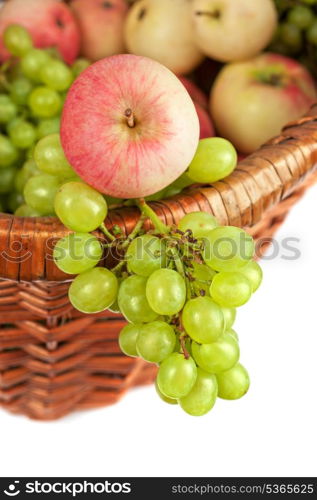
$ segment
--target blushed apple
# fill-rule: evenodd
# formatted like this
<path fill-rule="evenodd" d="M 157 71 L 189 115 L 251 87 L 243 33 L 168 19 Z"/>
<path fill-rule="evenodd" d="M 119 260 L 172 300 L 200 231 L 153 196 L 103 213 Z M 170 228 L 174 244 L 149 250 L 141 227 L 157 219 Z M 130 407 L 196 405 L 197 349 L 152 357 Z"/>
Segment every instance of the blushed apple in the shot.
<path fill-rule="evenodd" d="M 254 56 L 267 46 L 271 40 L 276 30 L 278 18 L 276 9 L 273 0 L 193 0 L 192 7 L 194 22 L 194 28 L 195 40 L 198 46 L 204 54 L 213 59 L 224 62 L 228 62 L 246 59 Z"/>
<path fill-rule="evenodd" d="M 27 28 L 32 36 L 34 44 L 37 48 L 56 47 L 66 62 L 72 64 L 76 58 L 79 52 L 80 40 L 79 30 L 75 20 L 68 6 L 58 0 L 11 0 L 6 2 L 1 10 L 0 21 L 0 60 L 5 60 L 10 56 L 3 44 L 3 33 L 6 27 L 11 24 L 19 24 Z"/>
<path fill-rule="evenodd" d="M 93 61 L 124 52 L 124 37 L 123 33 L 125 16 L 128 10 L 128 6 L 126 0 L 73 0 L 70 5 L 77 21 L 81 32 L 81 51 L 82 55 Z"/>
<path fill-rule="evenodd" d="M 211 93 L 210 106 L 211 112 L 217 131 L 224 137 L 231 141 L 240 153 L 245 154 L 253 152 L 268 140 L 278 134 L 283 126 L 290 121 L 300 118 L 309 108 L 316 99 L 316 93 L 314 81 L 308 71 L 296 61 L 277 54 L 267 53 L 245 62 L 229 64 L 223 68 L 215 82 Z"/>
<path fill-rule="evenodd" d="M 130 52 L 135 54 L 149 57 L 165 65 L 175 73 L 180 75 L 188 73 L 197 67 L 203 59 L 202 53 L 197 47 L 193 39 L 193 22 L 191 8 L 191 1 L 185 0 L 140 0 L 132 6 L 127 17 L 125 29 L 125 38 L 127 47 Z"/>
<path fill-rule="evenodd" d="M 198 104 L 204 108 L 208 108 L 208 99 L 206 94 L 193 82 L 187 78 L 182 76 L 178 77 L 182 83 L 193 100 L 194 102 Z"/>
<path fill-rule="evenodd" d="M 133 198 L 146 196 L 158 192 L 176 180 L 188 167 L 195 154 L 199 139 L 199 121 L 191 98 L 177 77 L 164 66 L 153 60 L 135 55 L 118 55 L 98 61 L 83 72 L 74 83 L 68 92 L 62 117 L 61 130 L 61 138 L 66 157 L 76 172 L 89 184 L 105 194 L 119 198 Z"/>
<path fill-rule="evenodd" d="M 215 130 L 210 116 L 206 110 L 206 109 L 196 102 L 195 105 L 196 111 L 199 119 L 200 127 L 200 139 L 210 138 L 215 136 Z"/>

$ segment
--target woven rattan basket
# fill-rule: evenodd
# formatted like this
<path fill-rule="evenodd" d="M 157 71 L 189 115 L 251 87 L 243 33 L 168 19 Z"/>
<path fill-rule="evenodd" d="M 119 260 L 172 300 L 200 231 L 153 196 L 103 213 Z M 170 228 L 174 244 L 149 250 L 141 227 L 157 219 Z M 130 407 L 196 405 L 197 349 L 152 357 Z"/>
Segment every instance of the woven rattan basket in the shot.
<path fill-rule="evenodd" d="M 120 354 L 116 336 L 124 323 L 122 319 L 108 313 L 86 316 L 75 311 L 69 303 L 67 295 L 68 288 L 67 277 L 56 268 L 51 258 L 54 242 L 67 232 L 57 219 L 48 218 L 24 219 L 1 214 L 0 222 L 0 405 L 15 413 L 25 414 L 32 418 L 46 420 L 58 418 L 74 410 L 90 408 L 114 403 L 132 386 L 152 382 L 155 372 L 152 366 Z M 317 106 L 313 106 L 306 117 L 285 127 L 280 136 L 272 140 L 255 153 L 240 163 L 234 173 L 228 178 L 211 186 L 189 189 L 172 199 L 151 203 L 152 207 L 167 224 L 175 223 L 186 213 L 199 210 L 212 212 L 222 224 L 245 227 L 258 241 L 258 255 L 262 254 L 289 211 L 310 185 L 317 181 Z M 117 223 L 126 234 L 131 231 L 138 217 L 138 210 L 133 208 L 112 210 L 107 220 L 108 228 Z"/>

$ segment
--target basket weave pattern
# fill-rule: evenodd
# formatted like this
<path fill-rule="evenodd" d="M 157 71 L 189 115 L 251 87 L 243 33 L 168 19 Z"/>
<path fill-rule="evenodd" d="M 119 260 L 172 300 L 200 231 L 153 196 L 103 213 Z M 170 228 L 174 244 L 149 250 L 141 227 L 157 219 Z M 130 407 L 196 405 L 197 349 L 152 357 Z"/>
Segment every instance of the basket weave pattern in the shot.
<path fill-rule="evenodd" d="M 0 222 L 0 405 L 15 413 L 21 413 L 33 418 L 45 420 L 58 418 L 74 410 L 113 404 L 132 386 L 152 382 L 156 369 L 139 360 L 128 358 L 120 353 L 117 341 L 118 333 L 125 323 L 121 318 L 108 312 L 97 315 L 85 316 L 72 309 L 67 296 L 69 278 L 56 268 L 51 258 L 54 242 L 69 232 L 55 218 L 24 219 L 1 214 Z M 185 213 L 201 210 L 213 213 L 221 224 L 245 227 L 260 243 L 257 254 L 263 253 L 277 229 L 282 224 L 290 209 L 317 179 L 317 106 L 313 106 L 306 117 L 285 127 L 281 134 L 238 165 L 236 171 L 228 178 L 211 186 L 192 188 L 172 199 L 151 203 L 152 207 L 166 224 L 176 223 Z M 132 207 L 111 211 L 106 222 L 109 228 L 117 223 L 126 235 L 131 232 L 139 216 L 138 210 Z"/>

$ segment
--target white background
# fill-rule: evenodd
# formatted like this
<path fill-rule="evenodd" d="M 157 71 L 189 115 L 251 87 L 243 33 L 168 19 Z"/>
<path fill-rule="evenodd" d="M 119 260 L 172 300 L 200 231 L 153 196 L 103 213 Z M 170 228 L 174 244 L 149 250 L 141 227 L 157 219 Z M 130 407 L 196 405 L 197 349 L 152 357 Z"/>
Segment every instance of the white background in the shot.
<path fill-rule="evenodd" d="M 281 258 L 263 262 L 265 278 L 262 288 L 247 306 L 240 310 L 236 328 L 241 338 L 242 361 L 250 371 L 252 384 L 249 394 L 241 400 L 232 402 L 219 400 L 211 414 L 201 418 L 189 417 L 178 408 L 167 405 L 158 399 L 152 386 L 132 391 L 117 405 L 99 410 L 76 414 L 57 422 L 49 423 L 35 422 L 0 411 L 0 472 L 2 476 L 187 476 L 317 476 L 316 447 L 317 409 L 317 333 L 316 329 L 317 251 L 316 211 L 317 186 L 295 208 L 278 235 L 279 242 L 286 237 L 300 238 L 301 258 L 296 261 L 288 261 Z"/>

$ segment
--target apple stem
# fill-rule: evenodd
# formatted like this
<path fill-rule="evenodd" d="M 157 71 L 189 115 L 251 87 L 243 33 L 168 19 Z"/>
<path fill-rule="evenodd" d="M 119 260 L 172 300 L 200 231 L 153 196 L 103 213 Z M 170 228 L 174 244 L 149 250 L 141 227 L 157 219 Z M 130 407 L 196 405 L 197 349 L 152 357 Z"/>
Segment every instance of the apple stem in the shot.
<path fill-rule="evenodd" d="M 135 126 L 135 118 L 132 110 L 130 109 L 132 108 L 127 108 L 124 114 L 127 119 L 127 123 L 130 128 L 134 128 Z"/>
<path fill-rule="evenodd" d="M 146 217 L 150 219 L 153 225 L 157 231 L 161 234 L 165 234 L 169 232 L 169 227 L 163 223 L 157 215 L 153 210 L 146 202 L 143 198 L 139 198 L 141 199 L 136 200 L 136 204 L 140 210 Z"/>
<path fill-rule="evenodd" d="M 206 16 L 211 17 L 215 19 L 220 19 L 221 17 L 221 11 L 218 9 L 217 9 L 213 11 L 196 11 L 195 14 L 197 16 Z"/>

